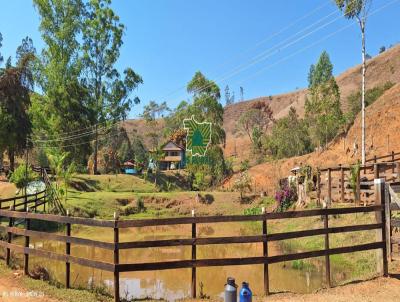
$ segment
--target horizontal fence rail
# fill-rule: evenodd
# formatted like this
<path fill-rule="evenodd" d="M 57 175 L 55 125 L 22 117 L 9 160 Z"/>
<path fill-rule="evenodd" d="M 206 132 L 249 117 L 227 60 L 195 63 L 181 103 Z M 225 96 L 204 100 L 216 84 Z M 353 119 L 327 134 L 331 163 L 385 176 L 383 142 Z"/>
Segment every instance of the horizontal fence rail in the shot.
<path fill-rule="evenodd" d="M 382 220 L 376 223 L 334 227 L 328 226 L 329 216 L 341 214 L 370 213 L 384 217 L 385 207 L 380 204 L 372 206 L 319 209 L 278 213 L 266 213 L 259 215 L 215 216 L 166 218 L 160 219 L 114 220 L 101 220 L 46 214 L 0 210 L 0 217 L 8 218 L 8 226 L 1 226 L 0 231 L 7 233 L 7 241 L 0 241 L 0 246 L 6 249 L 6 261 L 9 261 L 11 251 L 24 254 L 25 264 L 25 271 L 28 272 L 29 255 L 66 262 L 66 287 L 70 287 L 70 263 L 108 271 L 114 273 L 114 291 L 115 301 L 119 301 L 119 273 L 125 272 L 187 268 L 192 268 L 192 296 L 196 297 L 196 268 L 201 267 L 260 264 L 264 264 L 264 290 L 267 295 L 269 291 L 269 280 L 268 265 L 273 263 L 325 256 L 328 286 L 330 286 L 330 255 L 341 254 L 376 249 L 386 250 L 385 240 L 350 246 L 333 248 L 329 246 L 329 235 L 339 233 L 374 230 L 380 230 L 384 233 L 385 224 Z M 162 247 L 167 246 L 192 246 L 192 259 L 159 262 L 131 263 L 120 263 L 119 254 L 120 250 L 143 248 Z M 124 228 L 157 226 L 166 225 L 185 225 L 192 225 L 192 238 L 177 239 L 119 242 L 119 230 Z M 196 259 L 196 246 L 235 243 L 263 243 L 263 255 L 252 257 L 211 259 Z M 262 234 L 250 236 L 235 236 L 200 238 L 196 236 L 196 229 L 199 224 L 214 223 L 231 223 L 233 222 L 261 222 L 263 226 Z M 268 242 L 307 237 L 310 236 L 325 236 L 325 248 L 320 250 L 270 256 L 268 254 Z M 302 218 L 305 217 L 323 217 L 325 227 L 316 229 L 277 233 L 271 233 L 267 232 L 268 221 L 283 219 Z M 80 225 L 107 228 L 114 231 L 114 242 L 107 242 L 75 237 L 70 234 L 72 225 Z M 24 236 L 27 243 L 31 237 L 66 243 L 65 253 L 54 252 L 32 248 L 27 245 L 23 246 L 12 243 L 12 236 Z M 71 255 L 71 244 L 94 247 L 113 251 L 115 259 L 112 263 L 84 258 L 80 255 Z M 32 220 L 55 222 L 66 225 L 65 235 L 28 229 Z M 27 222 L 24 228 L 14 227 L 14 219 L 23 219 Z"/>

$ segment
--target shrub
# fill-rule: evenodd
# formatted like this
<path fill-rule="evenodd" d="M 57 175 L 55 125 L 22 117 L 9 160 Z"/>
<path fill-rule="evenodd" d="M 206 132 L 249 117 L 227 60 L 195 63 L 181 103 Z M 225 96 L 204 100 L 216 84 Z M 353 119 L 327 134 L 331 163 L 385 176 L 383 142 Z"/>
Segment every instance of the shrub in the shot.
<path fill-rule="evenodd" d="M 10 182 L 14 183 L 18 189 L 21 189 L 27 186 L 29 182 L 38 179 L 38 174 L 34 172 L 33 171 L 31 167 L 29 167 L 26 171 L 26 164 L 21 164 L 23 165 L 19 165 L 11 175 L 10 180 Z M 26 174 L 27 171 L 27 175 Z"/>
<path fill-rule="evenodd" d="M 141 195 L 136 201 L 136 206 L 137 212 L 145 212 L 146 210 L 143 197 Z"/>
<path fill-rule="evenodd" d="M 127 206 L 123 208 L 122 213 L 122 215 L 126 216 L 134 214 L 138 212 L 138 208 L 131 205 L 127 205 Z"/>
<path fill-rule="evenodd" d="M 275 195 L 275 201 L 276 199 L 278 205 L 276 211 L 281 212 L 283 212 L 287 210 L 297 199 L 297 195 L 296 191 L 293 187 L 287 186 L 284 187 L 284 188 L 277 191 Z"/>

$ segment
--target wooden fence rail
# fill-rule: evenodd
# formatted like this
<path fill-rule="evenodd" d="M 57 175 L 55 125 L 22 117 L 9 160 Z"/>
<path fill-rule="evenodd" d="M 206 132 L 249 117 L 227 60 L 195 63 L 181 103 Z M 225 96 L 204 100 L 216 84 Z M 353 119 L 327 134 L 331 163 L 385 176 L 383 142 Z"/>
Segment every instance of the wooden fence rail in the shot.
<path fill-rule="evenodd" d="M 0 230 L 8 234 L 6 241 L 0 241 L 0 246 L 6 249 L 6 260 L 9 264 L 11 250 L 24 254 L 25 273 L 29 271 L 29 256 L 33 255 L 49 259 L 58 260 L 66 263 L 65 285 L 70 287 L 70 267 L 71 263 L 112 272 L 114 276 L 114 291 L 115 301 L 119 301 L 119 273 L 124 272 L 188 268 L 192 268 L 191 289 L 192 298 L 196 296 L 196 268 L 203 267 L 260 264 L 264 264 L 264 278 L 263 282 L 265 293 L 269 294 L 269 265 L 275 263 L 315 257 L 325 257 L 326 282 L 327 286 L 331 286 L 330 259 L 331 255 L 376 249 L 382 249 L 385 258 L 386 256 L 386 246 L 384 238 L 385 226 L 385 205 L 378 204 L 373 206 L 320 209 L 279 213 L 264 213 L 260 215 L 221 216 L 187 217 L 156 219 L 130 220 L 101 220 L 25 212 L 20 212 L 5 210 L 0 210 L 0 216 L 8 219 L 8 226 L 1 226 Z M 164 246 L 192 246 L 191 259 L 160 262 L 136 263 L 120 263 L 119 250 L 158 247 Z M 182 224 L 191 225 L 191 238 L 159 240 L 119 242 L 119 229 L 124 228 Z M 220 244 L 232 244 L 235 243 L 263 243 L 263 255 L 252 257 L 212 259 L 197 259 L 196 246 Z M 201 238 L 197 237 L 197 228 L 199 224 L 210 223 L 249 222 L 262 222 L 262 233 L 258 235 Z M 324 249 L 319 250 L 270 256 L 268 252 L 268 242 L 322 235 L 325 239 Z M 321 217 L 325 220 L 323 228 L 281 233 L 267 233 L 268 221 L 283 219 L 302 218 L 305 217 Z M 351 246 L 332 248 L 329 244 L 329 235 L 334 234 L 368 230 L 379 230 L 382 234 L 383 240 Z M 356 213 L 374 213 L 382 219 L 377 223 L 334 227 L 329 227 L 329 216 L 340 214 L 353 214 Z M 83 225 L 113 229 L 114 235 L 113 242 L 106 242 L 75 237 L 71 234 L 72 225 Z M 80 256 L 71 255 L 71 247 L 75 244 L 93 247 L 114 251 L 113 263 L 88 259 Z M 29 247 L 30 237 L 62 242 L 66 244 L 65 254 L 36 249 Z M 57 222 L 66 225 L 65 235 L 33 230 L 29 227 L 32 220 Z M 25 241 L 23 246 L 12 243 L 12 235 L 25 236 Z M 26 219 L 25 229 L 15 227 L 12 222 L 16 219 Z M 387 276 L 387 265 L 383 261 L 384 273 Z"/>
<path fill-rule="evenodd" d="M 361 165 L 358 175 L 356 176 L 355 191 L 354 191 L 351 172 L 352 168 L 351 166 L 344 166 L 340 165 L 336 167 L 331 167 L 322 169 L 318 169 L 318 179 L 316 183 L 317 198 L 319 203 L 320 201 L 325 199 L 329 201 L 340 202 L 354 202 L 356 203 L 363 202 L 365 206 L 367 204 L 371 204 L 375 202 L 375 198 L 374 179 L 383 178 L 389 183 L 400 181 L 400 162 L 376 162 L 369 164 Z"/>

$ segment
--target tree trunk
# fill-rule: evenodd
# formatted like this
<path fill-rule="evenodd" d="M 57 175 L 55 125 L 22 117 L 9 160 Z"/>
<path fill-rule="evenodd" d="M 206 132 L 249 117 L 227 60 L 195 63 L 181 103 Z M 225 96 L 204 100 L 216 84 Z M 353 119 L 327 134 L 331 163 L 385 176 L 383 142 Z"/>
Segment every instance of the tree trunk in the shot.
<path fill-rule="evenodd" d="M 14 171 L 15 163 L 15 157 L 14 150 L 10 149 L 9 149 L 8 153 L 10 164 L 10 171 Z"/>
<path fill-rule="evenodd" d="M 361 126 L 362 130 L 361 146 L 362 150 L 362 165 L 365 165 L 366 155 L 366 136 L 365 115 L 365 84 L 366 64 L 366 60 L 365 39 L 365 20 L 361 20 L 360 24 L 362 37 L 362 81 L 361 102 L 362 124 Z"/>
<path fill-rule="evenodd" d="M 98 160 L 98 126 L 96 123 L 95 130 L 95 144 L 94 155 L 94 159 L 93 174 L 95 175 L 97 174 L 98 166 L 97 164 Z"/>

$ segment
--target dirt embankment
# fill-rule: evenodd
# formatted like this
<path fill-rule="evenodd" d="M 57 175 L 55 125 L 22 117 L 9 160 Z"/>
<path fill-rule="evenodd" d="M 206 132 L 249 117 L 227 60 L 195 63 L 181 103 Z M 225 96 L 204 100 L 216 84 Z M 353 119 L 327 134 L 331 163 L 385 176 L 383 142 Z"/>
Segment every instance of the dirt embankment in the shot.
<path fill-rule="evenodd" d="M 320 152 L 315 152 L 301 156 L 258 165 L 251 168 L 249 173 L 258 188 L 272 194 L 276 187 L 278 179 L 289 176 L 292 168 L 301 164 L 307 164 L 316 167 L 326 167 L 338 165 L 339 163 L 348 164 L 356 162 L 361 157 L 361 116 L 359 113 L 353 125 L 349 130 L 347 134 L 339 137 L 328 146 L 327 150 Z M 393 150 L 396 152 L 400 151 L 400 141 L 399 137 L 400 129 L 400 84 L 397 84 L 386 92 L 366 110 L 366 137 L 367 157 L 386 155 Z M 235 178 L 235 176 L 223 186 L 229 188 Z M 358 149 L 355 155 L 353 151 L 354 143 L 358 144 Z"/>

